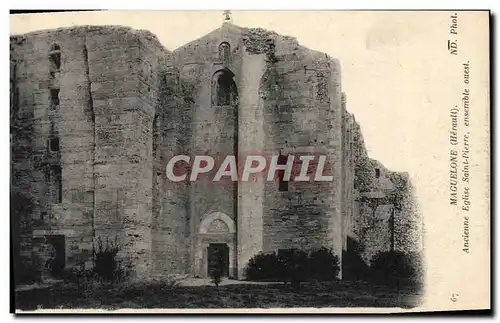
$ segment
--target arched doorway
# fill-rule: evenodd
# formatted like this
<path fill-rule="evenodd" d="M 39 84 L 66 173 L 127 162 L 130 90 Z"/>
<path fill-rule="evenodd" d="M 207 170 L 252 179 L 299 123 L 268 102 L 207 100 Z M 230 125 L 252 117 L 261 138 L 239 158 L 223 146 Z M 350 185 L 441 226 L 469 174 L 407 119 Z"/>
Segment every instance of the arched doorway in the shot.
<path fill-rule="evenodd" d="M 195 263 L 197 263 L 197 275 L 201 277 L 209 277 L 211 271 L 217 268 L 222 270 L 223 276 L 234 277 L 236 273 L 236 255 L 235 251 L 236 233 L 236 228 L 233 219 L 221 212 L 214 212 L 203 217 L 199 230 L 198 241 Z"/>

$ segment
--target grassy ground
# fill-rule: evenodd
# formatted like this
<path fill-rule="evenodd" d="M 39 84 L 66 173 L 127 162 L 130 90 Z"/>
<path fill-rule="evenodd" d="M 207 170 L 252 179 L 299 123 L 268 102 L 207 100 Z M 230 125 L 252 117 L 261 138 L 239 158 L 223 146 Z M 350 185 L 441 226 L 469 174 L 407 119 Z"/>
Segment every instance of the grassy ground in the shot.
<path fill-rule="evenodd" d="M 60 284 L 47 288 L 16 292 L 16 308 L 23 310 L 33 310 L 39 308 L 80 309 L 99 308 L 103 309 L 136 308 L 244 308 L 325 307 L 413 307 L 418 305 L 419 294 L 410 290 L 397 290 L 392 288 L 371 286 L 365 283 L 337 282 L 333 283 L 311 283 L 303 284 L 300 289 L 294 289 L 290 286 L 280 284 L 260 285 L 231 285 L 215 287 L 211 286 L 174 286 L 160 284 L 119 286 L 101 285 L 78 290 L 76 285 Z"/>

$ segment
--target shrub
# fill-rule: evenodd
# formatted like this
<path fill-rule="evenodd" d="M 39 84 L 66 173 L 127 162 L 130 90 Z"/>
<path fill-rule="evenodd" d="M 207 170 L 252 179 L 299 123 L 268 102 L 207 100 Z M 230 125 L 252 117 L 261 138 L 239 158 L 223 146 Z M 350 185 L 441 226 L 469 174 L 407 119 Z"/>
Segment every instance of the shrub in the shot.
<path fill-rule="evenodd" d="M 251 258 L 246 268 L 246 275 L 247 279 L 252 280 L 258 281 L 275 280 L 279 279 L 279 265 L 277 256 L 275 252 L 267 254 L 260 253 Z"/>
<path fill-rule="evenodd" d="M 309 268 L 309 274 L 310 278 L 322 281 L 331 281 L 336 279 L 340 271 L 340 261 L 338 256 L 334 255 L 331 249 L 328 249 L 323 247 L 318 250 L 312 251 L 309 256 L 308 266 Z"/>
<path fill-rule="evenodd" d="M 126 271 L 118 260 L 117 255 L 120 249 L 117 243 L 111 243 L 107 242 L 105 246 L 103 244 L 101 238 L 97 242 L 97 249 L 95 253 L 95 263 L 93 271 L 99 278 L 108 282 L 125 280 L 126 276 Z"/>
<path fill-rule="evenodd" d="M 92 277 L 92 271 L 88 270 L 85 265 L 85 261 L 81 261 L 75 266 L 64 270 L 61 276 L 66 283 L 72 283 L 76 285 L 79 290 L 80 286 L 84 280 L 90 278 L 88 277 Z"/>
<path fill-rule="evenodd" d="M 348 236 L 347 239 L 347 250 L 342 252 L 342 267 L 343 279 L 350 280 L 367 280 L 370 270 L 369 266 L 361 256 L 364 250 L 364 246 L 355 239 Z"/>
<path fill-rule="evenodd" d="M 279 251 L 277 256 L 279 265 L 278 266 L 279 276 L 284 283 L 290 282 L 293 286 L 298 287 L 303 280 L 304 282 L 307 278 L 308 268 L 308 255 L 306 252 L 296 249 L 285 249 Z"/>
<path fill-rule="evenodd" d="M 220 268 L 216 268 L 210 272 L 211 282 L 217 287 L 218 287 L 222 280 L 222 272 L 223 272 Z"/>
<path fill-rule="evenodd" d="M 342 271 L 343 279 L 348 280 L 367 280 L 370 272 L 370 268 L 366 262 L 363 259 L 360 254 L 352 250 L 346 250 L 348 251 L 343 251 L 342 256 Z"/>
<path fill-rule="evenodd" d="M 387 285 L 396 286 L 408 285 L 417 287 L 421 282 L 422 275 L 421 259 L 420 255 L 413 253 L 411 254 L 398 251 L 392 251 L 388 252 L 379 252 L 372 260 L 370 268 L 371 270 L 371 277 L 374 282 Z"/>
<path fill-rule="evenodd" d="M 306 281 L 310 279 L 325 281 L 326 280 L 335 280 L 340 270 L 340 263 L 339 258 L 329 249 L 323 247 L 308 254 L 304 251 L 296 249 L 285 249 L 279 250 L 278 254 L 274 253 L 267 253 L 269 254 L 260 253 L 256 255 L 250 260 L 246 269 L 246 276 L 248 280 L 273 281 L 282 281 L 286 283 L 290 283 L 295 286 L 299 286 L 301 281 Z"/>

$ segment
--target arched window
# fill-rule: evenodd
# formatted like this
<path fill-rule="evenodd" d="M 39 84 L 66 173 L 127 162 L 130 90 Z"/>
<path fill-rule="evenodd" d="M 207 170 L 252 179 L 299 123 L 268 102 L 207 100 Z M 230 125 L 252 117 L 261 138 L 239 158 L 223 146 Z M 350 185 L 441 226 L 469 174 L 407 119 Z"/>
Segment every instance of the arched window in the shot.
<path fill-rule="evenodd" d="M 224 42 L 219 45 L 219 51 L 218 56 L 219 54 L 219 60 L 224 64 L 228 64 L 230 63 L 231 55 L 231 51 L 229 43 L 225 42 Z"/>
<path fill-rule="evenodd" d="M 213 86 L 212 99 L 212 103 L 217 106 L 225 106 L 230 105 L 234 106 L 238 104 L 238 94 L 236 85 L 234 79 L 234 75 L 231 71 L 227 70 L 222 70 L 214 74 L 212 85 Z"/>
<path fill-rule="evenodd" d="M 51 73 L 58 72 L 60 71 L 61 63 L 61 50 L 59 45 L 57 44 L 53 44 L 50 48 L 49 56 L 50 66 L 50 71 Z"/>

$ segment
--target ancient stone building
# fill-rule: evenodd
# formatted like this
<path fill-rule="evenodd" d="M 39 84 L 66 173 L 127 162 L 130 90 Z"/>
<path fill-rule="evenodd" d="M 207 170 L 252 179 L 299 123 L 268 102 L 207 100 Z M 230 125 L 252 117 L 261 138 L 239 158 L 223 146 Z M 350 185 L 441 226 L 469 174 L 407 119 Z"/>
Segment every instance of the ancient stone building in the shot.
<path fill-rule="evenodd" d="M 83 263 L 92 266 L 92 255 L 101 243 L 117 243 L 120 247 L 119 257 L 130 265 L 137 278 L 178 274 L 205 277 L 213 261 L 224 261 L 229 276 L 243 278 L 247 261 L 257 253 L 293 248 L 308 250 L 321 247 L 330 248 L 341 258 L 349 237 L 368 246 L 364 256 L 368 262 L 375 252 L 395 247 L 394 212 L 403 218 L 415 212 L 400 208 L 395 212 L 393 173 L 368 158 L 359 125 L 346 110 L 346 96 L 342 93 L 340 63 L 327 55 L 301 46 L 296 39 L 257 28 L 242 28 L 227 22 L 205 36 L 171 52 L 165 49 L 151 33 L 122 27 L 90 26 L 41 31 L 11 37 L 11 112 L 12 172 L 11 209 L 15 258 L 33 266 L 48 257 L 56 257 L 64 269 Z M 279 179 L 269 182 L 261 178 L 246 182 L 214 182 L 209 177 L 194 181 L 173 182 L 166 179 L 165 166 L 171 157 L 180 154 L 191 156 L 202 154 L 220 157 L 234 155 L 243 158 L 250 153 L 285 158 L 290 155 L 323 154 L 327 156 L 327 172 L 335 178 L 332 182 L 289 182 Z"/>

